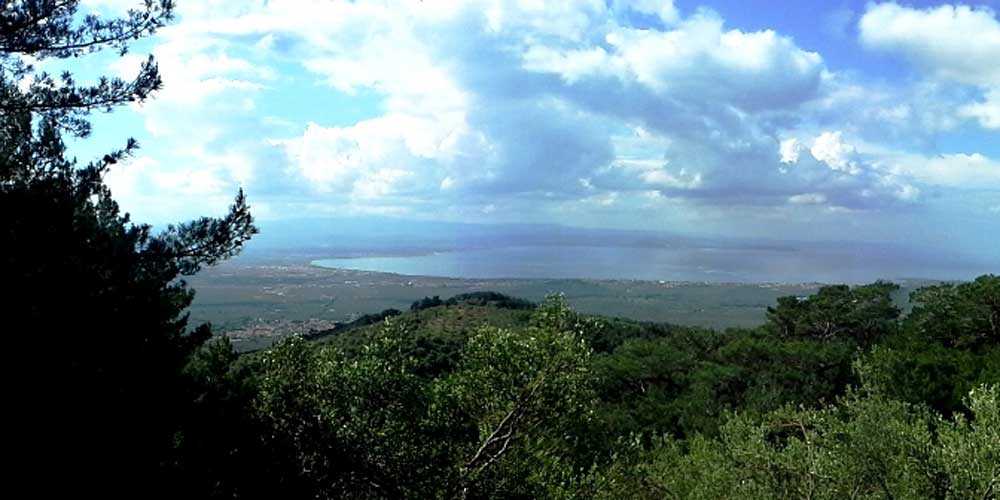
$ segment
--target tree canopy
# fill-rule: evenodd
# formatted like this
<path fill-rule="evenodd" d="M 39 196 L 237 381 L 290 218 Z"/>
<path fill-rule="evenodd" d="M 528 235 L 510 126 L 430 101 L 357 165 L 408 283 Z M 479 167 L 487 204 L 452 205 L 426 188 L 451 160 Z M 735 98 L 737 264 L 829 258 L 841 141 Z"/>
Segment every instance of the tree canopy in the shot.
<path fill-rule="evenodd" d="M 240 190 L 227 215 L 172 225 L 158 231 L 123 214 L 103 181 L 105 173 L 134 153 L 139 144 L 123 137 L 123 147 L 82 165 L 68 155 L 62 134 L 84 137 L 90 134 L 89 114 L 151 97 L 162 84 L 155 61 L 149 57 L 133 81 L 100 76 L 95 82 L 80 83 L 68 71 L 57 76 L 35 70 L 34 61 L 82 57 L 102 49 L 124 53 L 133 40 L 150 35 L 173 18 L 173 2 L 147 0 L 121 18 L 107 19 L 81 14 L 76 0 L 26 0 L 3 3 L 0 20 L 0 210 L 5 214 L 0 225 L 4 285 L 11 293 L 3 303 L 8 335 L 14 342 L 13 371 L 22 377 L 16 391 L 15 420 L 24 432 L 16 440 L 27 478 L 47 475 L 40 471 L 58 470 L 63 482 L 37 483 L 78 492 L 130 495 L 164 481 L 162 471 L 185 403 L 182 371 L 191 353 L 211 334 L 207 324 L 190 329 L 184 311 L 194 295 L 181 278 L 235 254 L 256 231 L 244 194 Z"/>
<path fill-rule="evenodd" d="M 120 168 L 139 145 L 125 138 L 122 148 L 82 164 L 69 156 L 62 135 L 88 136 L 90 114 L 153 97 L 162 83 L 152 57 L 132 82 L 106 76 L 89 83 L 35 71 L 32 61 L 78 57 L 102 50 L 124 53 L 133 40 L 153 34 L 173 18 L 171 0 L 146 0 L 120 19 L 81 15 L 78 0 L 4 1 L 0 17 L 0 262 L 7 294 L 2 302 L 9 356 L 12 475 L 36 496 L 211 498 L 722 498 L 997 498 L 1000 481 L 1000 277 L 986 274 L 972 282 L 929 286 L 911 294 L 912 312 L 902 315 L 894 283 L 826 286 L 810 297 L 781 297 L 760 327 L 722 331 L 594 317 L 574 312 L 560 295 L 536 304 L 490 292 L 416 301 L 408 313 L 390 309 L 325 332 L 290 339 L 261 352 L 238 355 L 225 338 L 212 339 L 211 325 L 189 325 L 186 310 L 195 295 L 183 278 L 238 253 L 256 230 L 242 190 L 226 214 L 155 229 L 122 213 L 103 179 L 109 168 Z M 462 314 L 472 309 L 481 323 L 470 325 Z"/>

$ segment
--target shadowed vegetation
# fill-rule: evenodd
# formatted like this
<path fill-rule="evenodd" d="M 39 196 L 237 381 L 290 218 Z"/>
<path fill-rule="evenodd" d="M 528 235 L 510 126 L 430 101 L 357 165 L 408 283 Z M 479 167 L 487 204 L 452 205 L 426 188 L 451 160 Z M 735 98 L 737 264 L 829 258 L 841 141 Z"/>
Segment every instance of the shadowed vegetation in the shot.
<path fill-rule="evenodd" d="M 898 285 L 824 286 L 811 295 L 780 297 L 760 327 L 719 330 L 608 318 L 574 312 L 561 294 L 535 303 L 490 291 L 419 299 L 405 313 L 393 308 L 242 355 L 224 338 L 213 339 L 210 324 L 190 325 L 187 311 L 194 294 L 184 278 L 237 254 L 257 231 L 241 190 L 225 215 L 155 229 L 120 212 L 103 175 L 137 149 L 134 140 L 85 166 L 66 156 L 63 134 L 83 138 L 90 134 L 89 113 L 145 100 L 161 86 L 156 63 L 149 58 L 132 82 L 108 77 L 83 86 L 68 73 L 57 77 L 35 70 L 29 61 L 66 59 L 105 49 L 124 53 L 132 40 L 152 34 L 172 18 L 171 0 L 147 0 L 118 20 L 79 15 L 77 0 L 4 1 L 0 27 L 0 256 L 7 296 L 3 302 L 9 354 L 12 476 L 31 496 L 119 498 L 777 498 L 997 498 L 1000 487 L 1000 278 L 988 274 L 968 283 L 942 284 L 916 290 L 907 315 L 892 301 Z"/>

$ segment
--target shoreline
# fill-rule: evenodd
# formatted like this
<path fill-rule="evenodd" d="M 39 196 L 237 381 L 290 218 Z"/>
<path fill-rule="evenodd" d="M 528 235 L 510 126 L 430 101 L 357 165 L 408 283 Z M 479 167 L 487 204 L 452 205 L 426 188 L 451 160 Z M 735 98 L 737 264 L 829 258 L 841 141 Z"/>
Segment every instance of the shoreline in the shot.
<path fill-rule="evenodd" d="M 314 259 L 300 265 L 328 271 L 381 274 L 409 278 L 476 281 L 574 281 L 620 283 L 626 282 L 681 286 L 688 285 L 711 286 L 711 285 L 726 286 L 821 286 L 845 284 L 852 286 L 867 284 L 877 281 L 888 281 L 902 285 L 912 283 L 956 283 L 966 281 L 962 279 L 946 279 L 911 277 L 883 277 L 872 280 L 842 281 L 795 280 L 791 281 L 730 281 L 636 278 L 571 277 L 553 277 L 539 276 L 531 277 L 509 276 L 489 276 L 485 277 L 465 276 L 453 276 L 426 274 L 410 274 L 374 269 L 359 269 L 324 265 L 317 263 L 324 260 L 348 260 L 354 258 L 332 257 L 321 259 Z M 356 257 L 365 259 L 374 258 L 401 258 L 406 256 L 380 256 L 376 257 Z"/>
<path fill-rule="evenodd" d="M 230 262 L 206 270 L 188 280 L 196 294 L 191 310 L 192 325 L 210 321 L 217 332 L 270 337 L 305 332 L 322 324 L 349 321 L 361 315 L 377 313 L 390 308 L 407 310 L 414 301 L 439 295 L 442 299 L 468 292 L 493 291 L 537 302 L 550 293 L 562 293 L 576 310 L 585 313 L 647 321 L 723 329 L 731 327 L 752 327 L 764 321 L 767 307 L 773 305 L 779 296 L 809 296 L 821 287 L 823 283 L 718 283 L 714 282 L 616 279 L 478 279 L 420 276 L 314 266 L 302 261 Z M 931 280 L 907 280 L 901 283 L 901 300 L 914 288 L 938 282 Z"/>

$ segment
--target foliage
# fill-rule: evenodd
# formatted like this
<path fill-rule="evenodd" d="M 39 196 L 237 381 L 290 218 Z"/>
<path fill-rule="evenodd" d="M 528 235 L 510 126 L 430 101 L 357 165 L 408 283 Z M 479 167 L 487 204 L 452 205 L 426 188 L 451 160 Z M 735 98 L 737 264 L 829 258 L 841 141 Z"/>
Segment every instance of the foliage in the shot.
<path fill-rule="evenodd" d="M 523 299 L 512 297 L 497 292 L 484 291 L 480 292 L 473 292 L 456 295 L 446 300 L 442 300 L 439 296 L 425 297 L 412 303 L 410 307 L 410 311 L 418 311 L 444 305 L 451 306 L 464 305 L 493 306 L 501 309 L 530 310 L 537 306 L 533 303 Z"/>
<path fill-rule="evenodd" d="M 122 103 L 144 101 L 162 84 L 156 63 L 151 56 L 141 65 L 138 75 L 131 81 L 103 76 L 93 85 L 79 86 L 70 72 L 65 72 L 57 77 L 45 72 L 36 72 L 30 60 L 77 58 L 93 52 L 110 49 L 125 54 L 131 41 L 150 35 L 173 18 L 173 0 L 144 0 L 140 8 L 130 9 L 123 18 L 103 19 L 95 15 L 78 16 L 79 0 L 26 0 L 18 2 L 5 2 L 0 13 L 0 110 L 4 116 L 40 116 L 49 126 L 83 137 L 90 134 L 90 125 L 85 116 L 93 110 L 109 110 Z M 20 82 L 26 82 L 25 88 L 18 88 Z M 9 173 L 0 171 L 6 177 Z"/>
<path fill-rule="evenodd" d="M 900 334 L 887 339 L 863 359 L 862 370 L 869 381 L 894 398 L 913 403 L 925 403 L 947 416 L 956 411 L 967 411 L 962 399 L 970 390 L 982 384 L 1000 382 L 1000 343 L 995 326 L 1000 319 L 1000 277 L 985 275 L 967 283 L 934 285 L 917 290 L 912 294 L 913 310 L 902 322 Z"/>
<path fill-rule="evenodd" d="M 523 332 L 495 329 L 483 329 L 468 340 L 460 368 L 444 381 L 444 389 L 477 424 L 479 435 L 476 446 L 470 449 L 461 471 L 465 482 L 463 496 L 468 492 L 469 482 L 480 481 L 502 483 L 510 480 L 511 470 L 504 461 L 515 449 L 517 443 L 547 447 L 547 453 L 553 453 L 553 449 L 564 448 L 570 428 L 560 426 L 565 415 L 578 416 L 585 413 L 592 401 L 589 349 L 574 324 L 565 321 L 570 311 L 561 297 L 550 297 L 539 307 L 533 319 L 535 324 Z M 489 490 L 483 491 L 481 485 L 478 489 L 484 496 Z M 498 467 L 503 473 L 494 472 Z"/>
<path fill-rule="evenodd" d="M 89 113 L 149 98 L 162 85 L 154 59 L 147 59 L 134 81 L 102 77 L 92 84 L 36 71 L 30 61 L 79 57 L 101 49 L 124 53 L 132 40 L 150 35 L 173 18 L 172 0 L 147 0 L 118 20 L 78 14 L 77 0 L 27 0 L 4 3 L 0 15 L 0 228 L 0 263 L 10 295 L 3 304 L 14 355 L 13 451 L 20 463 L 14 476 L 49 488 L 56 497 L 99 492 L 101 497 L 278 498 L 540 498 L 621 497 L 997 498 L 1000 473 L 1000 278 L 989 274 L 969 283 L 932 285 L 912 294 L 913 311 L 904 319 L 892 300 L 899 287 L 885 281 L 857 287 L 826 286 L 810 297 L 781 297 L 761 328 L 714 331 L 575 314 L 560 295 L 536 304 L 489 291 L 416 301 L 408 314 L 390 309 L 306 338 L 293 337 L 266 351 L 240 356 L 224 338 L 208 342 L 210 326 L 189 327 L 185 311 L 194 297 L 183 278 L 237 253 L 256 231 L 242 190 L 225 216 L 168 226 L 157 232 L 121 213 L 102 177 L 136 150 L 135 140 L 84 166 L 67 157 L 62 134 L 87 137 Z"/>
<path fill-rule="evenodd" d="M 493 306 L 501 309 L 524 310 L 531 310 L 535 308 L 536 304 L 530 301 L 495 292 L 485 291 L 480 292 L 473 292 L 456 295 L 448 299 L 445 304 L 451 306 L 462 304 L 486 306 Z"/>
<path fill-rule="evenodd" d="M 565 473 L 556 457 L 566 450 L 576 420 L 586 417 L 591 402 L 589 350 L 576 333 L 540 318 L 535 326 L 519 331 L 483 327 L 460 348 L 458 364 L 448 372 L 429 377 L 409 352 L 407 323 L 389 318 L 357 351 L 347 352 L 332 344 L 317 345 L 294 337 L 267 351 L 238 359 L 225 343 L 209 343 L 186 369 L 199 388 L 197 401 L 206 403 L 191 417 L 182 433 L 179 466 L 189 488 L 186 496 L 327 498 L 344 496 L 385 498 L 446 497 L 538 496 L 545 490 L 541 478 Z M 208 412 L 213 405 L 241 410 L 241 418 L 231 418 L 225 431 L 224 412 Z M 201 480 L 196 464 L 208 464 L 204 478 L 215 477 L 216 483 Z M 566 305 L 556 302 L 546 309 L 557 316 Z M 222 380 L 240 389 L 226 392 L 219 387 Z M 219 429 L 218 437 L 204 430 Z M 230 473 L 245 466 L 243 474 Z"/>
<path fill-rule="evenodd" d="M 620 493 L 628 492 L 650 496 L 688 498 L 995 498 L 1000 474 L 1000 440 L 997 432 L 998 388 L 983 386 L 969 393 L 969 404 L 974 410 L 973 424 L 961 417 L 949 422 L 922 408 L 885 398 L 877 393 L 851 393 L 836 405 L 814 410 L 783 408 L 761 417 L 735 415 L 724 427 L 718 440 L 698 436 L 686 442 L 664 440 L 636 465 L 642 471 L 616 486 Z"/>
<path fill-rule="evenodd" d="M 387 309 L 377 313 L 363 315 L 352 321 L 337 324 L 334 328 L 315 331 L 310 331 L 302 336 L 308 340 L 314 340 L 319 339 L 333 335 L 340 334 L 350 330 L 362 327 L 379 324 L 392 317 L 398 316 L 403 313 L 396 309 Z"/>
<path fill-rule="evenodd" d="M 925 404 L 946 415 L 966 410 L 963 400 L 970 390 L 978 385 L 1000 381 L 1000 349 L 996 348 L 980 353 L 946 347 L 912 338 L 901 338 L 894 342 L 876 347 L 859 362 L 859 370 L 870 385 L 878 387 L 893 398 L 917 404 Z"/>
<path fill-rule="evenodd" d="M 99 50 L 125 51 L 132 40 L 152 33 L 171 19 L 173 6 L 169 0 L 147 1 L 121 18 L 108 20 L 78 14 L 78 1 L 29 0 L 3 3 L 0 20 L 0 209 L 5 214 L 0 225 L 4 285 L 15 292 L 4 304 L 4 315 L 20 356 L 13 363 L 13 372 L 33 374 L 19 389 L 15 426 L 25 430 L 15 448 L 26 464 L 46 463 L 44 470 L 60 470 L 61 485 L 79 492 L 134 493 L 136 487 L 163 483 L 177 428 L 188 403 L 182 369 L 193 350 L 211 334 L 206 324 L 189 331 L 184 311 L 194 295 L 181 278 L 237 253 L 256 230 L 241 191 L 225 217 L 200 219 L 154 232 L 151 226 L 132 223 L 127 214 L 121 214 L 102 178 L 107 170 L 130 155 L 138 146 L 131 138 L 123 147 L 83 166 L 66 156 L 62 133 L 85 137 L 90 133 L 88 113 L 146 99 L 161 85 L 154 60 L 147 61 L 134 81 L 100 77 L 94 85 L 79 85 L 68 72 L 58 77 L 35 71 L 29 61 L 78 57 Z"/>
<path fill-rule="evenodd" d="M 944 497 L 995 496 L 997 396 L 997 386 L 971 383 L 994 376 L 980 354 L 939 346 L 972 366 L 960 375 L 934 381 L 950 393 L 965 391 L 964 410 L 949 417 L 933 411 L 934 400 L 922 400 L 920 385 L 909 366 L 884 361 L 901 358 L 910 336 L 892 324 L 878 346 L 867 352 L 850 336 L 782 336 L 773 323 L 754 330 L 709 331 L 589 317 L 574 313 L 558 295 L 539 304 L 528 317 L 508 323 L 443 334 L 441 329 L 472 311 L 505 310 L 443 304 L 394 317 L 379 326 L 346 331 L 321 345 L 294 338 L 268 351 L 237 359 L 214 343 L 204 349 L 189 368 L 222 406 L 249 414 L 226 431 L 211 414 L 184 434 L 207 466 L 204 476 L 191 472 L 200 458 L 191 459 L 185 478 L 215 477 L 216 483 L 188 481 L 219 497 L 264 497 L 291 493 L 297 497 L 644 498 L 681 497 Z M 589 338 L 615 347 L 608 352 L 592 354 Z M 220 379 L 234 385 L 233 391 L 218 391 Z M 204 430 L 220 429 L 217 444 Z"/>
<path fill-rule="evenodd" d="M 973 350 L 990 348 L 1000 345 L 1000 276 L 992 275 L 983 275 L 971 282 L 956 284 L 943 284 L 924 288 L 912 293 L 911 300 L 915 305 L 906 322 L 909 328 L 926 340 L 947 346 Z"/>
<path fill-rule="evenodd" d="M 602 382 L 600 390 L 608 431 L 620 435 L 632 433 L 685 435 L 697 433 L 715 434 L 727 411 L 738 409 L 749 412 L 767 412 L 788 403 L 818 404 L 823 401 L 831 401 L 854 381 L 850 367 L 856 351 L 851 345 L 840 342 L 776 338 L 767 328 L 754 331 L 734 330 L 723 333 L 695 330 L 679 331 L 673 335 L 651 339 L 638 339 L 627 342 L 610 354 L 598 357 L 597 366 Z"/>
<path fill-rule="evenodd" d="M 164 486 L 164 497 L 249 498 L 271 496 L 278 492 L 268 491 L 268 482 L 263 478 L 287 477 L 289 470 L 282 467 L 269 443 L 264 438 L 267 429 L 255 415 L 254 401 L 259 378 L 259 369 L 246 358 L 240 360 L 225 337 L 208 341 L 191 357 L 184 371 L 186 401 L 190 402 L 181 414 L 174 445 L 168 464 L 168 480 Z"/>
<path fill-rule="evenodd" d="M 804 298 L 791 296 L 779 298 L 777 306 L 768 308 L 767 314 L 773 328 L 782 338 L 806 338 L 818 340 L 852 340 L 862 346 L 868 346 L 890 332 L 901 312 L 893 303 L 891 294 L 900 288 L 897 284 L 880 282 L 852 288 L 845 285 L 824 286 L 814 295 Z"/>
<path fill-rule="evenodd" d="M 444 305 L 444 301 L 438 296 L 432 297 L 425 297 L 412 303 L 410 307 L 410 311 L 417 311 L 430 308 L 439 306 Z"/>
<path fill-rule="evenodd" d="M 428 420 L 431 404 L 428 388 L 411 370 L 412 362 L 401 350 L 399 333 L 388 322 L 382 332 L 357 357 L 347 358 L 333 348 L 314 349 L 297 338 L 288 341 L 263 357 L 263 376 L 256 401 L 258 414 L 271 430 L 270 437 L 278 449 L 286 450 L 300 483 L 301 496 L 353 495 L 387 497 L 414 496 L 416 491 L 426 490 L 436 476 L 444 481 L 447 474 L 446 461 L 437 456 L 448 449 L 437 445 L 442 422 Z"/>

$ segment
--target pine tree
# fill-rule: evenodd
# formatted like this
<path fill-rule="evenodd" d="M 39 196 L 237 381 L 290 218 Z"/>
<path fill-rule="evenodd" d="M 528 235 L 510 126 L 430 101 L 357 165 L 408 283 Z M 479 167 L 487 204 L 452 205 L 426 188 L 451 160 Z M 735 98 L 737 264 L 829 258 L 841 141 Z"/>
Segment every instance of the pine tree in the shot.
<path fill-rule="evenodd" d="M 75 58 L 103 49 L 125 54 L 131 41 L 150 35 L 173 19 L 173 0 L 146 0 L 122 17 L 109 20 L 80 12 L 78 0 L 3 0 L 0 18 L 0 268 L 6 297 L 2 310 L 12 399 L 6 404 L 14 443 L 9 449 L 20 465 L 11 476 L 34 483 L 35 497 L 61 492 L 95 492 L 107 496 L 149 497 L 164 494 L 179 414 L 186 408 L 183 366 L 193 351 L 211 334 L 208 324 L 190 329 L 185 311 L 194 296 L 182 278 L 238 253 L 256 230 L 242 189 L 225 217 L 199 219 L 155 232 L 150 225 L 136 223 L 120 211 L 103 179 L 107 169 L 131 155 L 139 145 L 129 138 L 123 148 L 83 165 L 68 156 L 62 136 L 88 137 L 91 131 L 88 115 L 150 98 L 162 84 L 155 61 L 149 57 L 134 80 L 104 77 L 91 84 L 79 84 L 69 72 L 56 76 L 35 70 L 30 61 Z"/>

